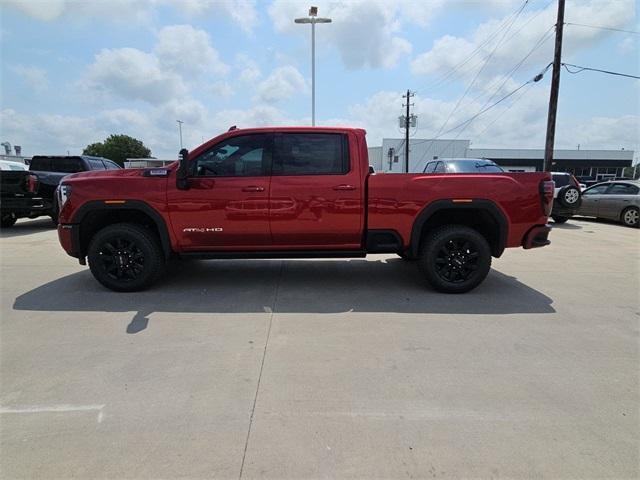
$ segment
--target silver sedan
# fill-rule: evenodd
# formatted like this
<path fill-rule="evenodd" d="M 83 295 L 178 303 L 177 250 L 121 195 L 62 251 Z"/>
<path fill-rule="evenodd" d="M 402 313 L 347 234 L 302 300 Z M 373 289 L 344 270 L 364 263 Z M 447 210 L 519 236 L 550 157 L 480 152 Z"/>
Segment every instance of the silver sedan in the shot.
<path fill-rule="evenodd" d="M 639 218 L 640 206 L 640 182 L 636 181 L 612 181 L 594 185 L 590 187 L 582 192 L 582 203 L 575 215 L 609 219 L 619 221 L 628 226 L 637 228 L 640 224 Z"/>

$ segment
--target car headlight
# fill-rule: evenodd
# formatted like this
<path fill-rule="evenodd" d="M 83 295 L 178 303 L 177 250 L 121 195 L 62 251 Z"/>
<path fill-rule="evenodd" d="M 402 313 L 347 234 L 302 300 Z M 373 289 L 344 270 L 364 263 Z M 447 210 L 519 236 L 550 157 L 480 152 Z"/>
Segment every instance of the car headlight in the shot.
<path fill-rule="evenodd" d="M 68 199 L 69 199 L 72 189 L 71 185 L 62 184 L 57 187 L 57 193 L 58 207 L 60 211 Z"/>

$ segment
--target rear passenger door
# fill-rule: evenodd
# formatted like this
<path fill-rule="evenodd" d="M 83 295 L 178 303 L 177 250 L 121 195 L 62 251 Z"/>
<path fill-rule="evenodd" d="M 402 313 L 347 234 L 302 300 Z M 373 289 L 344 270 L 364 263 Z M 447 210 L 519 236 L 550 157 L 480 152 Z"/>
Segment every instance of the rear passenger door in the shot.
<path fill-rule="evenodd" d="M 619 220 L 622 211 L 627 207 L 631 205 L 634 196 L 638 194 L 638 187 L 630 184 L 622 183 L 613 183 L 605 193 L 600 201 L 599 211 L 598 213 L 600 217 Z"/>
<path fill-rule="evenodd" d="M 281 249 L 309 248 L 324 249 L 357 249 L 361 247 L 363 227 L 363 188 L 359 163 L 355 161 L 356 148 L 351 148 L 347 134 L 331 133 L 301 132 L 301 133 L 276 133 L 269 204 L 269 216 L 271 232 L 274 246 Z"/>

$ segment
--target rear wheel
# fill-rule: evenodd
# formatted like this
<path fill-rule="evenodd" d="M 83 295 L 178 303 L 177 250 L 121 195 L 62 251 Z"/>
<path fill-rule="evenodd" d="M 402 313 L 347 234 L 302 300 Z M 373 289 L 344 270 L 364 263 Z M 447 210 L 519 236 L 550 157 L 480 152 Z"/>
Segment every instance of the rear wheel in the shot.
<path fill-rule="evenodd" d="M 555 223 L 560 224 L 565 223 L 569 218 L 570 217 L 558 216 L 552 216 L 552 220 L 553 219 Z"/>
<path fill-rule="evenodd" d="M 163 252 L 155 235 L 143 227 L 134 224 L 120 223 L 105 227 L 94 236 L 90 243 L 88 251 L 88 257 L 90 269 L 95 278 L 106 287 L 116 291 L 129 292 L 142 290 L 153 284 L 163 272 L 165 263 Z"/>
<path fill-rule="evenodd" d="M 3 213 L 1 217 L 0 226 L 2 228 L 8 228 L 12 226 L 16 223 L 17 219 L 16 215 L 13 213 Z"/>
<path fill-rule="evenodd" d="M 622 212 L 621 217 L 623 223 L 627 226 L 632 227 L 636 227 L 636 228 L 640 226 L 640 222 L 639 218 L 640 216 L 638 207 L 629 207 Z"/>
<path fill-rule="evenodd" d="M 489 245 L 485 238 L 478 232 L 472 228 L 460 225 L 449 225 L 438 228 L 430 233 L 422 246 L 418 266 L 427 280 L 436 290 L 447 293 L 463 293 L 471 290 L 476 287 L 486 278 L 491 266 L 491 253 Z"/>

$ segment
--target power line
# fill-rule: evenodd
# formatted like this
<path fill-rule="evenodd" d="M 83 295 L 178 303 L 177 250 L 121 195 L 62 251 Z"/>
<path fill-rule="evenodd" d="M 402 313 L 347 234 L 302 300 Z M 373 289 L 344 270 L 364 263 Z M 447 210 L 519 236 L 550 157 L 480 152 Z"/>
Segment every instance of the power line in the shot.
<path fill-rule="evenodd" d="M 569 73 L 574 74 L 580 73 L 584 71 L 591 71 L 603 73 L 613 75 L 631 78 L 640 79 L 640 76 L 637 76 L 623 73 L 604 70 L 593 68 L 580 66 L 566 63 L 561 64 Z M 574 71 L 573 71 L 568 67 L 573 67 L 579 69 Z"/>
<path fill-rule="evenodd" d="M 460 76 L 456 74 L 460 68 L 465 65 L 483 49 L 481 48 L 486 45 L 503 31 L 507 24 L 512 23 L 507 29 L 507 33 L 511 28 L 526 5 L 528 4 L 529 0 L 525 0 L 521 6 L 514 12 L 503 20 L 494 32 L 493 32 L 477 45 L 475 49 L 471 52 L 467 58 L 457 64 L 441 77 L 425 89 L 433 91 L 449 83 L 448 79 L 452 77 L 454 79 Z M 506 40 L 508 41 L 512 38 L 529 23 L 540 14 L 544 10 L 541 10 L 526 22 Z M 479 62 L 475 62 L 474 67 L 480 64 L 483 60 L 482 58 Z M 553 0 L 550 0 L 542 9 L 546 8 Z M 485 58 L 485 62 L 489 59 Z M 503 42 L 500 39 L 499 43 Z"/>
<path fill-rule="evenodd" d="M 484 69 L 495 53 L 499 46 L 500 46 L 519 15 L 527 5 L 528 1 L 527 0 L 521 6 L 514 16 L 508 27 L 506 27 L 502 36 L 498 41 L 490 53 L 486 58 L 480 69 L 478 70 L 460 98 L 459 98 L 454 107 L 449 113 L 436 135 L 436 139 L 438 136 L 447 125 L 451 117 L 459 107 L 463 100 L 477 80 Z"/>
<path fill-rule="evenodd" d="M 640 31 L 635 31 L 615 28 L 611 27 L 600 26 L 584 24 L 576 23 L 565 22 L 565 25 L 579 26 L 582 27 L 597 29 L 613 31 L 631 34 L 640 35 Z"/>

